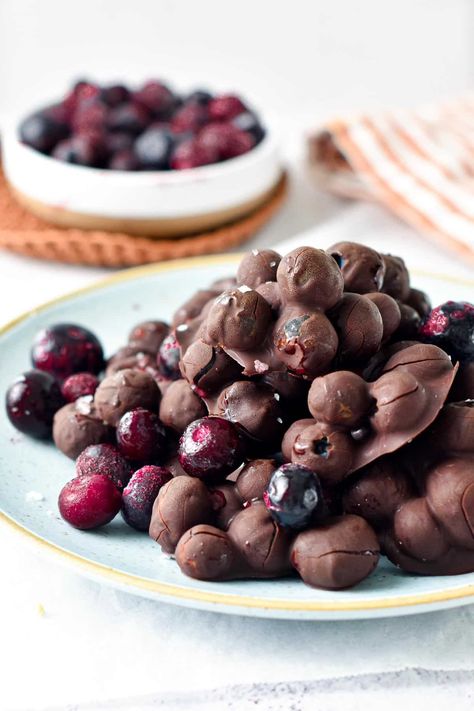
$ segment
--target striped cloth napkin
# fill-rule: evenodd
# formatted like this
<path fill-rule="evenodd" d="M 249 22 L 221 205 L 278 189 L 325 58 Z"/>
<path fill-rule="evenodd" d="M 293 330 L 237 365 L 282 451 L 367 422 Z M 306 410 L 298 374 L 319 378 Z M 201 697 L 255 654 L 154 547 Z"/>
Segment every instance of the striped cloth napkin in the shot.
<path fill-rule="evenodd" d="M 474 93 L 457 99 L 412 110 L 396 110 L 370 113 L 331 121 L 309 135 L 309 160 L 318 178 L 326 188 L 341 195 L 378 201 L 402 219 L 433 240 L 467 260 L 474 262 Z"/>

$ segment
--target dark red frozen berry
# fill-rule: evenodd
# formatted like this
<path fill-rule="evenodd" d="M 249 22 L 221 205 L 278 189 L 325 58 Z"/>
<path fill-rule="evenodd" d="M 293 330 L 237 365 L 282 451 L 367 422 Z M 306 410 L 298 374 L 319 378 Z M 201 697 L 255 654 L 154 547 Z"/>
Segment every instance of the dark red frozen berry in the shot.
<path fill-rule="evenodd" d="M 59 379 L 63 380 L 73 373 L 85 372 L 97 374 L 104 368 L 104 359 L 102 346 L 96 336 L 86 328 L 75 324 L 66 323 L 53 325 L 42 330 L 37 334 L 33 342 L 31 354 L 32 362 L 35 368 L 46 371 Z"/>
<path fill-rule="evenodd" d="M 122 505 L 122 515 L 125 521 L 132 527 L 141 531 L 148 531 L 154 502 L 162 486 L 172 479 L 172 475 L 168 469 L 164 467 L 152 465 L 146 465 L 135 472 L 123 492 Z"/>
<path fill-rule="evenodd" d="M 94 474 L 90 476 L 77 477 L 68 482 L 61 490 L 58 501 L 60 513 L 63 519 L 76 528 L 83 530 L 93 529 L 109 523 L 117 514 L 121 506 L 121 495 L 118 489 L 108 477 L 101 474 Z"/>
<path fill-rule="evenodd" d="M 140 462 L 153 463 L 162 458 L 166 451 L 166 431 L 158 416 L 149 410 L 142 408 L 136 408 L 125 413 L 120 420 L 117 427 L 117 442 L 120 452 L 129 460 Z"/>
<path fill-rule="evenodd" d="M 176 104 L 176 98 L 170 89 L 164 83 L 153 80 L 147 82 L 137 91 L 133 95 L 134 101 L 144 107 L 151 114 L 158 118 L 167 118 Z"/>
<path fill-rule="evenodd" d="M 219 160 L 219 155 L 211 146 L 201 145 L 197 139 L 188 139 L 178 144 L 172 154 L 170 162 L 171 168 L 175 170 L 181 170 L 194 168 L 214 163 Z"/>
<path fill-rule="evenodd" d="M 189 475 L 208 480 L 221 480 L 241 465 L 244 458 L 244 443 L 238 428 L 228 420 L 218 417 L 205 417 L 194 421 L 187 427 L 180 438 L 178 455 L 181 466 Z"/>
<path fill-rule="evenodd" d="M 255 139 L 248 133 L 239 129 L 231 123 L 211 123 L 204 127 L 200 132 L 197 138 L 197 144 L 201 147 L 217 153 L 219 160 L 226 160 L 237 156 L 247 152 L 255 145 Z"/>
<path fill-rule="evenodd" d="M 216 97 L 210 101 L 208 107 L 211 120 L 222 121 L 229 121 L 239 114 L 247 110 L 247 108 L 240 98 L 234 95 L 222 95 Z"/>
<path fill-rule="evenodd" d="M 208 119 L 208 113 L 206 107 L 198 103 L 189 103 L 180 108 L 174 115 L 170 122 L 170 128 L 173 132 L 178 133 L 189 132 L 194 133 L 205 124 Z"/>
<path fill-rule="evenodd" d="M 285 464 L 274 471 L 263 497 L 266 506 L 272 516 L 280 525 L 298 529 L 304 528 L 324 514 L 325 510 L 322 488 L 318 477 L 313 471 L 303 465 L 295 464 Z"/>
<path fill-rule="evenodd" d="M 97 97 L 81 103 L 74 114 L 71 124 L 73 132 L 77 133 L 93 131 L 98 131 L 102 132 L 105 130 L 109 109 L 107 105 Z"/>
<path fill-rule="evenodd" d="M 116 84 L 118 85 L 111 85 L 104 87 L 100 90 L 100 97 L 105 104 L 110 107 L 115 107 L 125 102 L 129 99 L 130 93 L 128 89 L 125 86 Z"/>
<path fill-rule="evenodd" d="M 91 373 L 86 372 L 71 374 L 63 383 L 61 389 L 63 396 L 67 402 L 74 402 L 80 397 L 88 395 L 94 395 L 99 383 L 98 378 Z"/>
<path fill-rule="evenodd" d="M 76 460 L 76 476 L 90 476 L 94 474 L 101 474 L 108 477 L 121 491 L 125 487 L 129 480 L 131 475 L 131 467 L 113 444 L 97 444 L 88 446 L 84 449 Z"/>
<path fill-rule="evenodd" d="M 425 341 L 439 346 L 456 359 L 465 362 L 474 361 L 474 305 L 467 302 L 460 302 L 448 301 L 431 310 L 431 311 L 419 328 L 419 335 Z"/>
<path fill-rule="evenodd" d="M 99 134 L 91 133 L 79 133 L 57 143 L 51 154 L 53 158 L 67 163 L 89 167 L 101 167 L 106 157 L 106 151 L 104 142 Z"/>
<path fill-rule="evenodd" d="M 71 117 L 82 103 L 89 101 L 93 98 L 98 96 L 100 92 L 100 88 L 95 84 L 88 81 L 81 80 L 76 83 L 73 88 L 63 101 L 63 105 L 70 117 Z"/>
<path fill-rule="evenodd" d="M 25 434 L 38 439 L 45 439 L 51 437 L 54 413 L 65 404 L 58 384 L 53 376 L 40 370 L 30 370 L 19 376 L 9 387 L 6 394 L 6 411 L 9 419 L 14 427 Z"/>

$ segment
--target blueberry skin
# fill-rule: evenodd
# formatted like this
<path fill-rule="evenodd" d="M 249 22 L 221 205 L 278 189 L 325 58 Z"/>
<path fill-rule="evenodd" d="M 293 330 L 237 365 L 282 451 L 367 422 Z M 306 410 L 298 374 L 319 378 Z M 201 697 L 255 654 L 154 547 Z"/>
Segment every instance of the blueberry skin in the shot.
<path fill-rule="evenodd" d="M 272 516 L 279 525 L 296 529 L 303 529 L 324 516 L 325 508 L 321 485 L 317 474 L 304 465 L 290 464 L 284 464 L 273 473 L 263 498 L 266 506 Z"/>
<path fill-rule="evenodd" d="M 43 153 L 49 153 L 59 141 L 67 137 L 69 132 L 68 127 L 41 112 L 38 112 L 28 117 L 20 124 L 19 131 L 20 139 L 29 146 Z"/>
<path fill-rule="evenodd" d="M 196 90 L 191 93 L 184 99 L 186 104 L 192 103 L 196 103 L 202 106 L 205 106 L 213 99 L 213 95 L 209 92 L 205 90 Z"/>
<path fill-rule="evenodd" d="M 232 124 L 238 128 L 250 134 L 255 140 L 255 144 L 259 143 L 263 139 L 265 132 L 256 115 L 251 112 L 244 112 L 239 114 L 232 120 Z"/>
<path fill-rule="evenodd" d="M 152 170 L 161 170 L 168 169 L 171 153 L 174 145 L 174 141 L 172 135 L 169 131 L 159 128 L 150 128 L 139 136 L 135 142 L 134 147 L 135 154 L 142 168 Z"/>

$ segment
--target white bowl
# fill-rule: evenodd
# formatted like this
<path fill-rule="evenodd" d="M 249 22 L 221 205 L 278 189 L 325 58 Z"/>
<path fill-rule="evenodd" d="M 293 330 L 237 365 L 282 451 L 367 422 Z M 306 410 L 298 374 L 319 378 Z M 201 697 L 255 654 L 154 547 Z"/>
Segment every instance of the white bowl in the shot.
<path fill-rule="evenodd" d="M 6 177 L 18 201 L 32 212 L 49 222 L 63 226 L 87 229 L 100 229 L 163 237 L 171 237 L 206 230 L 236 219 L 252 211 L 267 200 L 281 177 L 282 171 L 277 142 L 269 131 L 257 146 L 246 154 L 224 162 L 187 170 L 134 172 L 97 169 L 68 164 L 44 155 L 22 143 L 15 127 L 5 130 L 2 143 L 3 165 Z"/>

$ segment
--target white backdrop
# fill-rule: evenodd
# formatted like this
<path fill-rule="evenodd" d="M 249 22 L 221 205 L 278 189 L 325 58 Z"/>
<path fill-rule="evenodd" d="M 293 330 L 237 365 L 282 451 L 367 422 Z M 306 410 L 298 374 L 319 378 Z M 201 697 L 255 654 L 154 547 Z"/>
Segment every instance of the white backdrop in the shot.
<path fill-rule="evenodd" d="M 127 77 L 136 81 L 151 75 L 172 78 L 183 87 L 208 81 L 210 85 L 224 89 L 239 89 L 269 111 L 305 121 L 333 110 L 390 103 L 410 103 L 460 91 L 469 85 L 469 44 L 474 14 L 472 0 L 238 0 L 77 0 L 0 0 L 0 113 L 31 106 L 65 89 L 72 77 L 86 74 L 103 79 Z"/>

